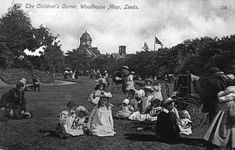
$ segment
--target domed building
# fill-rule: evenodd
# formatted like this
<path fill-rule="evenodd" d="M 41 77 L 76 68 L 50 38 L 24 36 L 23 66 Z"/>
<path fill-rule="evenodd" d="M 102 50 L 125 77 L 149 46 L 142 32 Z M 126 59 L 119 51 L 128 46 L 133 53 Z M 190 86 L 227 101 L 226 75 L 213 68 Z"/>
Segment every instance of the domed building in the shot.
<path fill-rule="evenodd" d="M 89 33 L 86 30 L 85 34 L 84 32 L 80 38 L 80 45 L 78 49 L 79 53 L 83 55 L 85 57 L 94 58 L 100 55 L 101 55 L 97 47 L 92 47 L 92 39 Z"/>

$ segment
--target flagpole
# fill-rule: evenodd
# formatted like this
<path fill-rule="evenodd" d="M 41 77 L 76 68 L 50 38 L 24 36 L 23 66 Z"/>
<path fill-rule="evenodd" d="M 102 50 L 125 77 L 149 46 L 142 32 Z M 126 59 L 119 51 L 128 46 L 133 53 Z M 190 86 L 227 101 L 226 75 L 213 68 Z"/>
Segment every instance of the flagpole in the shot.
<path fill-rule="evenodd" d="M 155 41 L 156 41 L 154 36 L 154 50 L 155 52 L 155 48 L 156 44 Z"/>

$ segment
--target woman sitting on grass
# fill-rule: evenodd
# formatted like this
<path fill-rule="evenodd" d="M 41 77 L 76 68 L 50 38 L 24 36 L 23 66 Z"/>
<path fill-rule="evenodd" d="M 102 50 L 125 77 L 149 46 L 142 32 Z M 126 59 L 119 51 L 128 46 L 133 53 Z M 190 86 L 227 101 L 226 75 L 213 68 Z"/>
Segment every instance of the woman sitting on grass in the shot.
<path fill-rule="evenodd" d="M 134 112 L 129 118 L 130 120 L 145 121 L 156 121 L 159 113 L 161 112 L 162 108 L 160 105 L 160 100 L 156 99 L 152 101 L 150 106 L 146 109 L 146 112 L 141 114 L 139 111 Z"/>
<path fill-rule="evenodd" d="M 114 126 L 113 120 L 111 107 L 109 101 L 110 95 L 105 94 L 104 93 L 102 97 L 100 97 L 100 98 L 97 106 L 94 107 L 89 117 L 88 126 L 92 135 L 103 136 L 114 136 L 115 132 L 114 129 L 113 125 Z"/>

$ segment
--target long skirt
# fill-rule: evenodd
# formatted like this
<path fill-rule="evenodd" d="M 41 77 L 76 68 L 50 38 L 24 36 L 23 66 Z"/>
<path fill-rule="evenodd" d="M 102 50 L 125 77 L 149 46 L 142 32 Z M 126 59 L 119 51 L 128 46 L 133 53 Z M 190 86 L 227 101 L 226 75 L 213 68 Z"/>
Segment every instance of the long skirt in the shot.
<path fill-rule="evenodd" d="M 214 118 L 209 127 L 204 135 L 203 139 L 204 139 L 209 142 L 220 147 L 226 147 L 235 148 L 235 122 L 230 120 L 229 119 L 228 111 L 224 110 L 219 110 L 219 111 L 215 117 Z"/>

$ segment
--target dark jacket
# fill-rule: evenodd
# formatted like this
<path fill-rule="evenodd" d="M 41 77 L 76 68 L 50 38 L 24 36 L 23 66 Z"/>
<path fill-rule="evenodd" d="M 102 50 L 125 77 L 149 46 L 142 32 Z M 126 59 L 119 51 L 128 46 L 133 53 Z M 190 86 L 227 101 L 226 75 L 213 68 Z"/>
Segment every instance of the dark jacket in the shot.
<path fill-rule="evenodd" d="M 14 89 L 10 89 L 9 91 L 2 95 L 0 103 L 0 107 L 6 107 L 12 109 L 16 108 L 14 107 L 19 107 L 20 105 L 21 110 L 26 110 L 26 102 L 24 94 L 24 92 L 25 91 L 19 92 L 17 88 L 12 88 Z"/>
<path fill-rule="evenodd" d="M 218 92 L 223 91 L 229 86 L 226 80 L 226 79 L 221 76 L 213 75 L 205 75 L 207 76 L 202 76 L 199 78 L 200 90 L 200 97 L 203 104 L 203 112 L 216 113 L 216 110 L 217 112 L 219 102 L 217 96 Z"/>
<path fill-rule="evenodd" d="M 178 125 L 177 123 L 176 116 L 172 113 L 168 113 L 164 111 L 162 111 L 158 116 L 158 118 L 156 124 L 156 129 L 157 133 L 161 138 L 170 139 L 174 140 L 175 139 L 179 137 L 180 130 Z"/>

